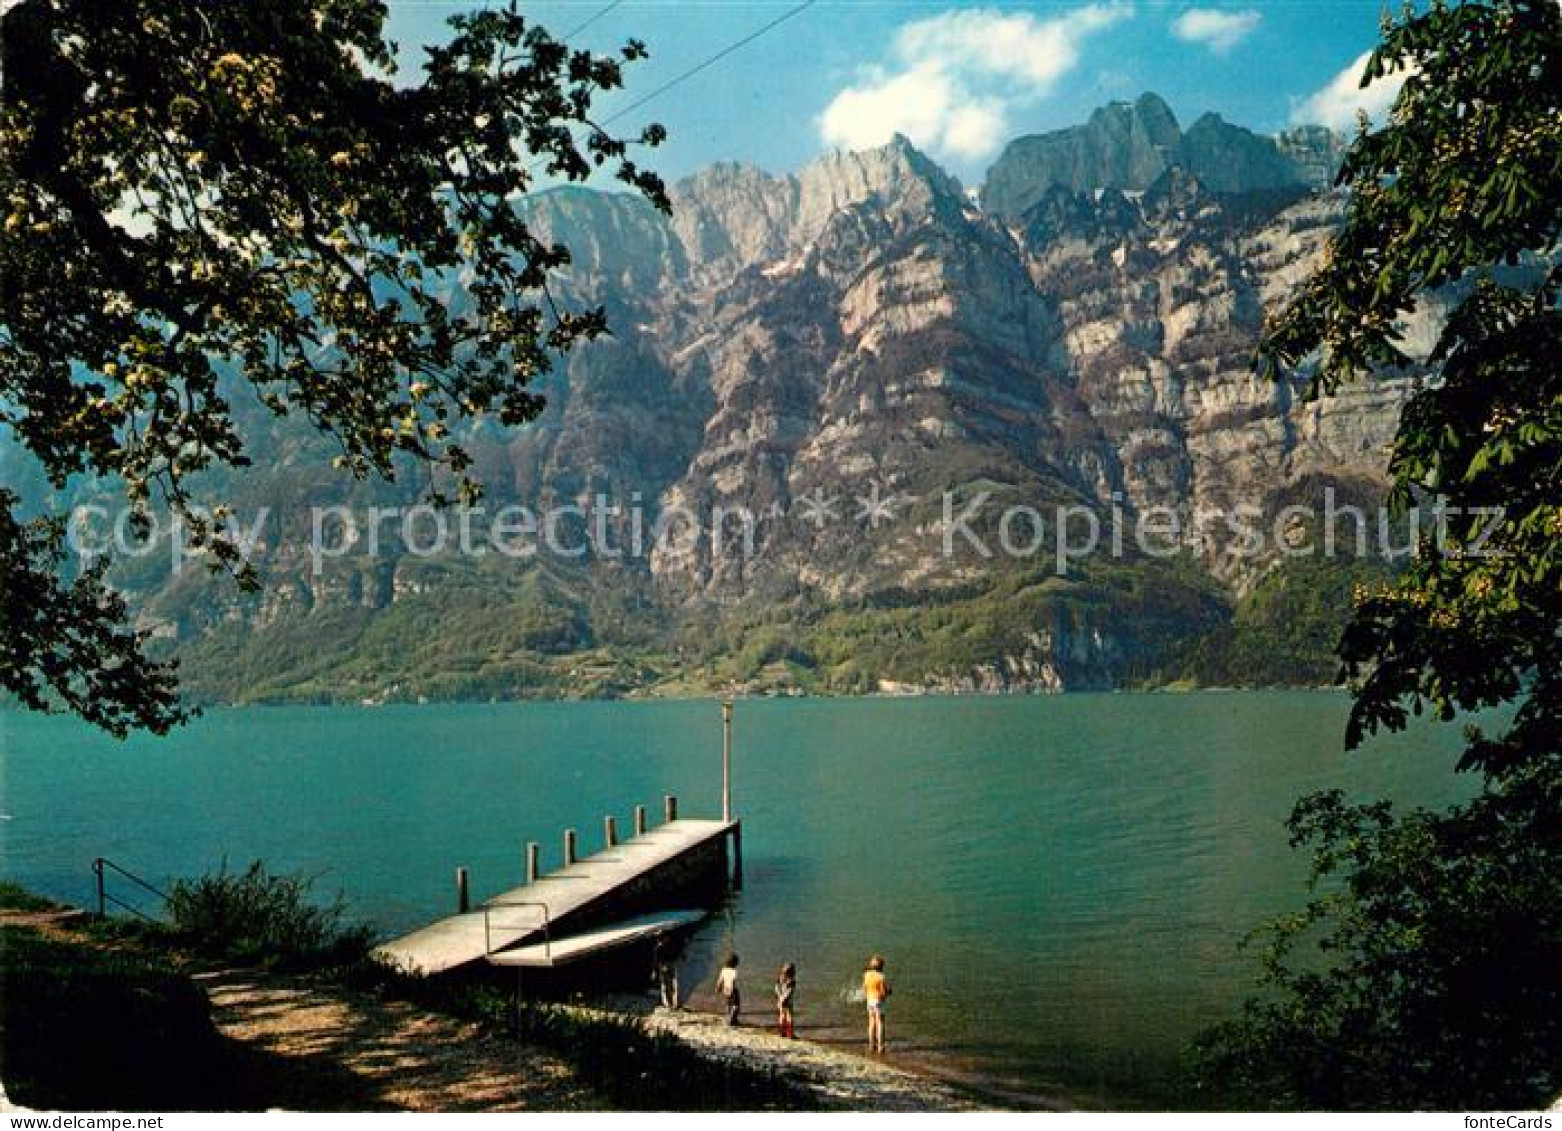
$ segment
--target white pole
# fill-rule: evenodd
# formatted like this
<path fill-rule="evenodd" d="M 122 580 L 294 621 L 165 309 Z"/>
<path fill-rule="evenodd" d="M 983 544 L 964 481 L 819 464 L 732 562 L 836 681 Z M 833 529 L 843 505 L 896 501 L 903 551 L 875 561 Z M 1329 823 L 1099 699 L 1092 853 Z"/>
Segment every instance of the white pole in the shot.
<path fill-rule="evenodd" d="M 722 819 L 729 824 L 732 820 L 732 769 L 731 762 L 732 750 L 731 746 L 733 702 L 725 699 L 722 703 L 723 731 L 723 774 Z"/>

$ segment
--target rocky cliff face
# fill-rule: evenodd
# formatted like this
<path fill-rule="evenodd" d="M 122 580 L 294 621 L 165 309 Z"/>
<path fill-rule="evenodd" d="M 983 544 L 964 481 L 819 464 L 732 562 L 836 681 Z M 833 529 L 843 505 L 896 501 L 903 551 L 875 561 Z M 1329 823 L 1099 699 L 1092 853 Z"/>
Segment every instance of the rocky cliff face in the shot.
<path fill-rule="evenodd" d="M 1111 685 L 1218 617 L 1219 590 L 1240 591 L 1274 559 L 1278 546 L 1251 547 L 1251 531 L 1332 486 L 1346 502 L 1376 494 L 1407 382 L 1374 381 L 1317 402 L 1253 376 L 1249 362 L 1263 319 L 1316 264 L 1342 201 L 1314 191 L 1338 158 L 1332 134 L 1304 130 L 1267 140 L 1209 114 L 1184 134 L 1164 102 L 1152 97 L 1099 110 L 1084 127 L 1012 143 L 986 180 L 979 209 L 954 180 L 902 138 L 871 152 L 831 155 L 790 177 L 719 164 L 675 186 L 670 220 L 633 198 L 572 189 L 542 194 L 526 205 L 537 233 L 571 247 L 575 263 L 557 287 L 565 301 L 606 305 L 615 337 L 578 350 L 544 388 L 549 407 L 536 423 L 510 434 L 478 429 L 468 442 L 489 485 L 489 505 L 591 506 L 599 494 L 623 509 L 607 521 L 620 545 L 630 535 L 630 506 L 694 533 L 649 545 L 643 557 L 587 550 L 566 560 L 432 564 L 391 548 L 372 561 L 353 554 L 305 576 L 293 534 L 262 549 L 274 582 L 266 605 L 191 616 L 166 579 L 147 581 L 143 603 L 188 640 L 233 617 L 261 627 L 351 607 L 369 624 L 463 594 L 494 609 L 559 606 L 560 617 L 527 622 L 524 655 L 575 655 L 629 641 L 645 655 L 703 655 L 713 671 L 761 681 L 852 669 L 849 688 L 1043 689 Z M 1177 542 L 1192 571 L 1110 535 L 1154 513 L 1161 549 Z M 1057 508 L 1074 508 L 1065 539 L 1105 522 L 1096 554 L 1059 562 Z M 278 482 L 310 483 L 319 456 L 306 446 L 268 473 Z M 496 693 L 523 693 L 540 668 L 509 665 Z M 724 668 L 721 649 L 753 660 Z M 829 639 L 855 640 L 834 659 Z M 951 537 L 950 514 L 970 519 Z M 618 690 L 651 677 L 623 675 Z"/>
<path fill-rule="evenodd" d="M 1324 189 L 1331 186 L 1338 171 L 1348 144 L 1347 139 L 1326 127 L 1313 125 L 1302 125 L 1281 132 L 1274 140 L 1281 154 L 1294 166 L 1302 183 L 1314 189 Z"/>
<path fill-rule="evenodd" d="M 1177 165 L 1167 167 L 1140 192 L 1051 186 L 1017 219 L 976 211 L 954 183 L 903 139 L 876 151 L 832 157 L 789 179 L 722 166 L 677 187 L 676 254 L 662 254 L 663 279 L 639 289 L 636 329 L 617 349 L 643 351 L 637 380 L 657 404 L 675 387 L 690 410 L 679 429 L 655 414 L 643 418 L 651 435 L 699 433 L 680 468 L 671 455 L 639 478 L 667 509 L 690 513 L 708 530 L 726 513 L 755 516 L 751 554 L 710 538 L 663 548 L 650 558 L 650 575 L 674 602 L 730 602 L 804 588 L 833 600 L 970 582 L 973 563 L 929 536 L 948 498 L 968 496 L 973 483 L 992 485 L 994 514 L 1004 502 L 1169 511 L 1208 570 L 1238 587 L 1272 559 L 1249 553 L 1232 518 L 1247 509 L 1255 522 L 1328 484 L 1353 501 L 1377 489 L 1406 382 L 1375 381 L 1314 403 L 1252 375 L 1250 358 L 1264 317 L 1316 263 L 1341 201 L 1267 183 L 1247 192 L 1216 191 Z M 900 504 L 873 523 L 809 523 L 798 511 L 802 499 L 852 500 L 877 490 Z M 1208 117 L 1185 136 L 1217 148 L 1231 127 Z M 602 359 L 586 354 L 570 385 L 596 386 Z M 590 289 L 608 275 L 593 258 L 580 271 Z M 628 386 L 608 403 L 638 403 Z M 612 447 L 634 451 L 632 436 Z"/>
<path fill-rule="evenodd" d="M 1251 555 L 1232 525 L 1244 510 L 1269 524 L 1278 508 L 1333 485 L 1342 501 L 1374 496 L 1409 382 L 1402 379 L 1367 382 L 1318 401 L 1305 401 L 1295 386 L 1265 382 L 1252 373 L 1251 356 L 1264 318 L 1315 265 L 1341 207 L 1338 198 L 1312 197 L 1258 218 L 1173 168 L 1135 201 L 1111 192 L 1096 200 L 1054 189 L 1028 214 L 1022 230 L 1026 260 L 1036 288 L 1055 299 L 1063 326 L 1071 380 L 1085 412 L 1084 438 L 1073 457 L 1080 474 L 1094 475 L 1096 497 L 1121 497 L 1134 509 L 1168 508 L 1184 530 L 1197 531 L 1199 552 L 1214 575 L 1239 586 L 1271 558 Z"/>
<path fill-rule="evenodd" d="M 1318 189 L 1330 184 L 1344 146 L 1339 138 L 1323 127 L 1299 127 L 1272 139 L 1224 121 L 1218 114 L 1204 114 L 1184 133 L 1169 106 L 1155 94 L 1146 94 L 1134 102 L 1118 102 L 1097 110 L 1085 124 L 1045 134 L 1019 138 L 1010 143 L 989 173 L 981 194 L 985 209 L 1005 217 L 1019 218 L 1055 185 L 1077 193 L 1107 189 L 1145 191 L 1171 167 L 1180 167 L 1213 192 L 1235 194 L 1295 187 Z"/>

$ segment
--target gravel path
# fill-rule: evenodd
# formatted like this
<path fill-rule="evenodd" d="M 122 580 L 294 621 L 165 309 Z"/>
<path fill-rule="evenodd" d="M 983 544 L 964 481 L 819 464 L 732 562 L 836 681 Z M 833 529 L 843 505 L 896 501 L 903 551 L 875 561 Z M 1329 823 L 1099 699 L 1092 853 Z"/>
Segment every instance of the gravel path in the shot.
<path fill-rule="evenodd" d="M 272 1064 L 293 1062 L 300 1072 L 290 1083 L 294 1094 L 279 1096 L 279 1106 L 318 1111 L 364 1109 L 448 1112 L 479 1112 L 601 1110 L 602 1100 L 579 1082 L 564 1061 L 548 1053 L 480 1032 L 477 1026 L 428 1012 L 408 1003 L 311 986 L 302 981 L 242 968 L 194 975 L 212 1002 L 214 1020 L 224 1034 L 262 1053 Z"/>
<path fill-rule="evenodd" d="M 601 1111 L 602 1097 L 581 1083 L 560 1057 L 483 1032 L 475 1025 L 426 1011 L 412 1004 L 349 991 L 302 978 L 251 969 L 187 970 L 193 981 L 208 994 L 216 1027 L 234 1042 L 234 1106 L 314 1111 Z M 33 930 L 49 938 L 89 948 L 111 950 L 127 945 L 90 936 L 80 929 L 87 917 L 78 909 L 40 911 L 0 910 L 0 925 Z M 0 1084 L 0 1112 L 21 1110 L 11 1103 Z"/>

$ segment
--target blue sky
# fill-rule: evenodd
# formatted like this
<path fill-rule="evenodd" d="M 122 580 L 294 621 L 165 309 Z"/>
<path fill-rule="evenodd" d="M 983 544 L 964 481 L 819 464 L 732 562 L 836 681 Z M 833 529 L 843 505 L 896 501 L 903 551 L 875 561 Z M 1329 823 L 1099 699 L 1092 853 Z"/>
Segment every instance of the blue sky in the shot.
<path fill-rule="evenodd" d="M 625 133 L 649 120 L 664 123 L 671 137 L 648 163 L 672 180 L 716 160 L 741 160 L 778 172 L 794 170 L 826 150 L 878 144 L 898 129 L 967 183 L 977 183 L 1005 141 L 1016 136 L 1073 124 L 1102 103 L 1152 90 L 1166 98 L 1185 127 L 1207 109 L 1266 133 L 1306 119 L 1353 129 L 1357 60 L 1377 42 L 1382 0 L 1254 0 L 1248 3 L 1148 3 L 1143 0 L 993 4 L 890 0 L 818 0 L 806 10 L 622 120 L 613 129 Z M 800 0 L 620 0 L 571 0 L 523 5 L 523 9 L 558 35 L 596 17 L 571 43 L 596 50 L 610 50 L 632 35 L 648 44 L 652 58 L 628 69 L 626 91 L 602 106 L 604 115 L 654 89 L 787 11 Z M 473 6 L 469 0 L 392 0 L 389 33 L 410 63 L 418 45 L 440 39 L 447 15 Z M 1368 92 L 1369 108 L 1381 108 L 1387 90 Z"/>

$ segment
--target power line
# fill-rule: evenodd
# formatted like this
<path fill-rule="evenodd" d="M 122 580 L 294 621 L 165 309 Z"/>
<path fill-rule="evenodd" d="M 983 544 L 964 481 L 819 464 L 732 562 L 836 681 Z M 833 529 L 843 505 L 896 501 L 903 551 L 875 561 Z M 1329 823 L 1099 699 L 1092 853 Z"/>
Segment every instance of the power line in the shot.
<path fill-rule="evenodd" d="M 804 0 L 779 16 L 718 51 L 704 60 L 602 120 L 600 126 L 604 127 L 644 106 L 654 99 L 674 88 L 816 4 L 820 0 Z M 625 1 L 616 0 L 566 36 L 566 40 L 581 29 Z M 534 172 L 552 160 L 551 156 L 544 155 L 529 165 L 528 172 Z"/>
<path fill-rule="evenodd" d="M 621 6 L 626 0 L 614 0 L 577 26 L 565 33 L 562 39 L 567 42 L 599 20 Z"/>
<path fill-rule="evenodd" d="M 814 5 L 819 0 L 804 0 L 791 9 L 717 52 L 706 59 L 604 119 L 602 125 L 607 125 L 629 114 L 708 68 Z"/>

